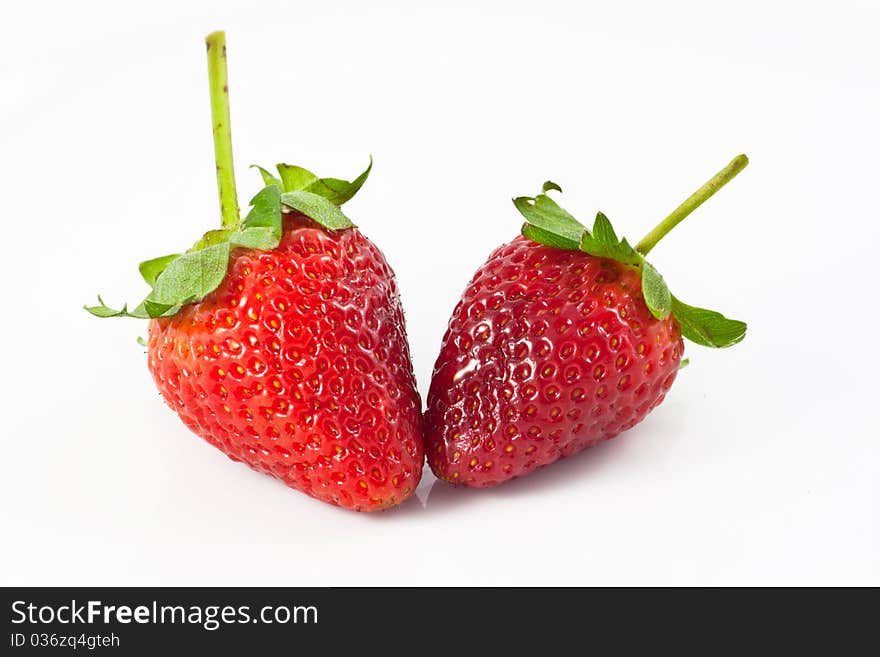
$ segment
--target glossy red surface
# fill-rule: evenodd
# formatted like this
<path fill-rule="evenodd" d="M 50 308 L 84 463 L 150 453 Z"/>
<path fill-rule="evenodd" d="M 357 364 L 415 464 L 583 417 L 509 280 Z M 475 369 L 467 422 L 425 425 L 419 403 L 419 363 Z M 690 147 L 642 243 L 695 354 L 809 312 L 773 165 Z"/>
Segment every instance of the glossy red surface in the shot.
<path fill-rule="evenodd" d="M 162 396 L 190 429 L 229 456 L 321 500 L 359 510 L 375 510 L 399 503 L 412 493 L 420 478 L 423 464 L 421 404 L 415 384 L 395 277 L 381 252 L 355 228 L 331 233 L 303 217 L 285 218 L 285 232 L 278 249 L 266 252 L 238 250 L 231 256 L 228 276 L 219 288 L 199 303 L 191 304 L 172 317 L 149 322 L 149 367 Z"/>
<path fill-rule="evenodd" d="M 677 373 L 683 350 L 679 327 L 672 317 L 660 322 L 650 314 L 642 299 L 639 270 L 615 261 L 540 245 L 521 236 L 496 250 L 474 276 L 453 313 L 434 370 L 426 411 L 426 450 L 431 468 L 440 479 L 473 486 L 490 486 L 527 473 L 610 438 L 635 425 L 663 400 Z"/>

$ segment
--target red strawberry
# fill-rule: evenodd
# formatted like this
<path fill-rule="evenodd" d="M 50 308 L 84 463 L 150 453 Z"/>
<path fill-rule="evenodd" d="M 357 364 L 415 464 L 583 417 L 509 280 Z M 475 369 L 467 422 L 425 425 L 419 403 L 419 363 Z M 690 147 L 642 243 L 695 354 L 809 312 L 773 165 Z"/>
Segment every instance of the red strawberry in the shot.
<path fill-rule="evenodd" d="M 189 304 L 172 317 L 150 320 L 149 365 L 161 394 L 189 428 L 228 455 L 324 501 L 360 510 L 380 509 L 402 501 L 416 488 L 422 467 L 420 400 L 415 388 L 401 307 L 393 274 L 379 249 L 355 228 L 332 232 L 300 215 L 285 220 L 284 237 L 272 251 L 235 250 L 227 276 L 219 287 L 198 303 Z"/>
<path fill-rule="evenodd" d="M 366 179 L 370 168 L 354 181 L 320 179 L 302 167 L 279 165 L 280 179 L 261 169 L 266 186 L 252 201 L 253 208 L 244 220 L 239 219 L 231 161 L 223 33 L 208 36 L 218 175 L 224 229 L 208 232 L 189 252 L 142 262 L 141 273 L 154 290 L 136 310 L 114 310 L 102 304 L 87 309 L 98 316 L 149 317 L 148 364 L 162 396 L 190 429 L 229 456 L 324 501 L 357 510 L 377 510 L 400 503 L 415 490 L 423 467 L 421 403 L 415 385 L 395 276 L 379 249 L 356 229 L 338 207 L 354 195 Z"/>
<path fill-rule="evenodd" d="M 590 232 L 545 194 L 559 187 L 549 181 L 537 197 L 513 200 L 526 219 L 522 235 L 496 250 L 476 273 L 452 315 L 435 367 L 427 402 L 425 440 L 429 464 L 439 479 L 477 487 L 496 485 L 573 454 L 634 426 L 663 400 L 680 367 L 683 351 L 682 336 L 703 345 L 723 348 L 743 339 L 746 325 L 706 310 L 685 305 L 670 294 L 661 276 L 643 257 L 666 233 L 748 163 L 741 155 L 683 204 L 633 249 L 625 240 L 619 240 L 607 218 L 600 212 Z"/>

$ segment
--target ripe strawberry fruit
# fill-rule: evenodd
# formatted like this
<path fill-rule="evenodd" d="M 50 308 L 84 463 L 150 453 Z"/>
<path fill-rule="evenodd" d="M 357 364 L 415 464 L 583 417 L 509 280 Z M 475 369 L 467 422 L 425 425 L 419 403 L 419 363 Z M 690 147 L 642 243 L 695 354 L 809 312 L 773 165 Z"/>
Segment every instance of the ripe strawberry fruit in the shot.
<path fill-rule="evenodd" d="M 634 248 L 617 237 L 607 217 L 599 213 L 590 231 L 554 202 L 546 193 L 561 188 L 548 181 L 538 196 L 513 199 L 526 220 L 520 237 L 494 251 L 474 276 L 451 317 L 435 367 L 427 402 L 425 438 L 429 465 L 440 479 L 475 487 L 494 486 L 613 437 L 638 423 L 664 399 L 682 363 L 683 337 L 707 347 L 727 347 L 742 340 L 747 325 L 708 310 L 688 306 L 671 295 L 661 276 L 643 257 L 672 228 L 748 164 L 746 156 L 739 156 L 695 193 Z"/>
<path fill-rule="evenodd" d="M 279 177 L 260 168 L 266 187 L 251 201 L 253 207 L 243 221 L 239 217 L 232 166 L 223 32 L 207 37 L 218 178 L 224 228 L 207 232 L 188 252 L 145 261 L 139 268 L 153 291 L 136 309 L 118 311 L 101 304 L 86 309 L 99 317 L 126 316 L 149 318 L 148 366 L 163 397 L 190 429 L 227 455 L 323 501 L 356 510 L 373 511 L 400 503 L 415 490 L 423 467 L 421 403 L 415 385 L 398 291 L 393 272 L 380 251 L 339 209 L 364 184 L 370 168 L 352 182 L 330 178 L 321 179 L 300 166 L 278 165 Z"/>

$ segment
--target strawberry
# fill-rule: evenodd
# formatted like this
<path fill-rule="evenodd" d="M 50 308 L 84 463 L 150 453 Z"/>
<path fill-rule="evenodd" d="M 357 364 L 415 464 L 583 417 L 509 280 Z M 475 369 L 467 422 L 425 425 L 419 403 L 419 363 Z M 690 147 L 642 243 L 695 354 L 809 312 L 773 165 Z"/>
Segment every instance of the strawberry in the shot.
<path fill-rule="evenodd" d="M 358 230 L 338 207 L 359 191 L 372 166 L 353 181 L 319 177 L 299 166 L 278 165 L 278 177 L 259 167 L 265 186 L 253 199 L 247 217 L 240 219 L 233 175 L 223 32 L 207 37 L 218 178 L 223 228 L 207 232 L 189 251 L 142 262 L 139 270 L 153 290 L 135 310 L 109 308 L 103 302 L 86 310 L 100 317 L 128 316 L 149 318 L 148 365 L 162 397 L 192 431 L 234 459 L 323 501 L 355 510 L 372 511 L 399 504 L 415 490 L 423 467 L 421 401 L 416 390 L 398 290 L 393 273 L 380 250 Z"/>
<path fill-rule="evenodd" d="M 425 442 L 429 465 L 439 479 L 475 487 L 494 486 L 614 437 L 640 422 L 662 402 L 683 363 L 684 338 L 708 347 L 727 347 L 744 339 L 746 325 L 715 312 L 689 306 L 671 295 L 661 275 L 644 258 L 657 242 L 686 216 L 747 165 L 747 157 L 739 156 L 695 193 L 633 248 L 624 238 L 619 240 L 608 218 L 599 212 L 591 231 L 560 207 L 547 193 L 560 187 L 548 181 L 536 197 L 517 197 L 513 202 L 526 220 L 520 236 L 495 250 L 474 276 L 452 314 L 433 373 L 425 417 Z"/>

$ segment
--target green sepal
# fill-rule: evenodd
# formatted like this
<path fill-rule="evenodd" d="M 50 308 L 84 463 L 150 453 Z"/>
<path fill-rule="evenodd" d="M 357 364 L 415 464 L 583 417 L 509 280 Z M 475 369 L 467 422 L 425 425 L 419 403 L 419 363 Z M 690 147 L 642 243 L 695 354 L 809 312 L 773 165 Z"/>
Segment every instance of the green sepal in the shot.
<path fill-rule="evenodd" d="M 718 312 L 685 304 L 672 295 L 671 300 L 671 312 L 680 325 L 683 337 L 697 344 L 704 346 L 718 348 L 728 347 L 738 343 L 744 339 L 748 325 L 743 321 L 729 319 Z"/>
<path fill-rule="evenodd" d="M 320 178 L 312 172 L 300 166 L 281 163 L 276 166 L 280 177 L 277 178 L 265 169 L 256 165 L 251 165 L 259 171 L 266 185 L 276 185 L 283 193 L 298 192 L 310 192 L 323 197 L 335 205 L 342 205 L 351 199 L 361 188 L 371 172 L 373 161 L 370 155 L 370 160 L 366 169 L 352 181 L 335 178 Z"/>
<path fill-rule="evenodd" d="M 631 265 L 640 266 L 643 261 L 642 256 L 635 251 L 625 239 L 618 239 L 611 222 L 602 212 L 596 214 L 592 231 L 585 231 L 580 242 L 580 249 L 585 252 L 598 257 L 610 258 Z"/>
<path fill-rule="evenodd" d="M 335 178 L 320 178 L 312 172 L 298 165 L 280 164 L 276 165 L 279 175 L 278 179 L 262 167 L 254 165 L 260 173 L 266 186 L 276 186 L 281 192 L 281 203 L 309 217 L 326 228 L 337 230 L 353 227 L 352 223 L 338 207 L 350 200 L 361 188 L 371 172 L 373 161 L 372 156 L 366 169 L 352 181 Z M 258 237 L 247 244 L 257 244 Z"/>
<path fill-rule="evenodd" d="M 578 242 L 559 235 L 555 233 L 533 225 L 527 222 L 522 225 L 521 231 L 522 235 L 535 242 L 549 246 L 569 250 L 578 250 Z"/>
<path fill-rule="evenodd" d="M 306 191 L 285 192 L 281 197 L 281 203 L 303 214 L 329 229 L 338 230 L 352 227 L 353 224 L 337 205 L 318 194 Z"/>
<path fill-rule="evenodd" d="M 148 318 L 167 317 L 175 314 L 180 309 L 179 305 L 173 306 L 165 304 L 159 304 L 151 302 L 148 298 L 143 301 L 131 312 L 131 316 L 139 318 Z"/>
<path fill-rule="evenodd" d="M 552 200 L 545 192 L 552 190 L 561 192 L 561 186 L 547 180 L 542 186 L 542 193 L 534 197 L 518 197 L 513 199 L 514 205 L 526 220 L 521 229 L 522 235 L 536 242 L 557 248 L 582 251 L 596 257 L 613 259 L 641 270 L 641 286 L 645 304 L 656 319 L 663 320 L 672 315 L 680 325 L 683 337 L 699 345 L 717 348 L 732 346 L 744 339 L 747 327 L 744 322 L 729 319 L 717 312 L 684 304 L 671 294 L 663 278 L 651 264 L 623 238 L 618 237 L 609 219 L 601 212 L 597 213 L 591 231 Z"/>
<path fill-rule="evenodd" d="M 201 300 L 219 286 L 226 276 L 231 249 L 237 247 L 269 250 L 277 247 L 283 234 L 282 204 L 302 213 L 328 229 L 339 230 L 353 227 L 352 221 L 338 208 L 358 192 L 370 174 L 373 162 L 371 157 L 367 168 L 352 181 L 333 178 L 320 178 L 301 166 L 278 164 L 279 178 L 256 164 L 265 186 L 252 200 L 250 212 L 237 226 L 208 231 L 184 254 L 174 254 L 146 260 L 139 265 L 140 274 L 153 289 L 145 300 L 130 312 L 125 304 L 121 309 L 109 308 L 99 296 L 99 305 L 83 307 L 92 314 L 104 318 L 121 316 L 143 318 L 167 317 L 176 313 L 183 305 Z"/>
<path fill-rule="evenodd" d="M 228 242 L 235 230 L 231 229 L 214 229 L 206 232 L 186 253 L 190 253 Z"/>
<path fill-rule="evenodd" d="M 251 201 L 252 208 L 243 222 L 241 228 L 230 236 L 229 241 L 234 245 L 265 250 L 276 248 L 282 236 L 283 225 L 281 212 L 280 187 L 273 185 L 268 185 L 255 196 Z"/>
<path fill-rule="evenodd" d="M 253 228 L 243 229 L 230 236 L 230 243 L 237 246 L 262 250 L 270 250 L 276 247 L 280 241 L 280 237 L 272 228 L 266 227 L 255 227 Z"/>
<path fill-rule="evenodd" d="M 534 197 L 518 197 L 513 199 L 514 205 L 526 220 L 527 225 L 540 229 L 541 232 L 534 232 L 538 237 L 547 238 L 547 232 L 553 235 L 552 241 L 556 242 L 560 240 L 566 244 L 573 244 L 575 250 L 580 243 L 582 236 L 586 231 L 585 226 L 578 221 L 548 196 L 542 193 Z M 547 244 L 551 246 L 557 246 L 557 244 Z"/>
<path fill-rule="evenodd" d="M 662 320 L 666 319 L 669 315 L 671 311 L 671 294 L 664 280 L 657 270 L 648 262 L 644 260 L 642 274 L 642 290 L 645 302 L 648 308 L 655 318 Z"/>
<path fill-rule="evenodd" d="M 151 317 L 157 316 L 157 306 L 167 306 L 160 315 L 172 307 L 181 305 L 201 299 L 219 286 L 226 275 L 231 244 L 224 242 L 185 254 L 171 262 L 157 278 L 153 290 L 146 300 L 147 309 Z"/>
<path fill-rule="evenodd" d="M 287 192 L 305 190 L 313 183 L 318 180 L 317 176 L 309 170 L 299 166 L 280 163 L 276 165 L 278 171 L 282 182 L 282 191 Z"/>
<path fill-rule="evenodd" d="M 126 304 L 119 310 L 114 309 L 107 306 L 100 295 L 97 296 L 99 305 L 93 306 L 83 306 L 83 308 L 91 314 L 99 318 L 118 317 L 133 317 L 143 319 L 149 318 L 149 316 L 143 308 L 142 304 L 137 307 L 134 311 L 129 311 Z"/>
<path fill-rule="evenodd" d="M 157 278 L 167 266 L 171 262 L 182 254 L 173 254 L 164 256 L 141 262 L 138 267 L 141 275 L 147 284 L 153 287 Z"/>
<path fill-rule="evenodd" d="M 171 316 L 177 313 L 181 306 L 180 304 L 157 303 L 146 298 L 136 310 L 141 309 L 144 314 L 145 312 L 147 317 L 152 318 L 166 317 Z M 142 315 L 135 315 L 139 317 Z"/>
<path fill-rule="evenodd" d="M 268 186 L 273 185 L 277 186 L 279 189 L 283 189 L 283 184 L 281 180 L 273 175 L 272 173 L 263 168 L 258 165 L 251 165 L 251 168 L 256 168 L 260 174 L 263 180 L 264 185 Z"/>
<path fill-rule="evenodd" d="M 251 200 L 252 208 L 238 229 L 222 229 L 207 231 L 186 254 L 174 254 L 145 261 L 139 265 L 140 274 L 153 289 L 144 301 L 131 311 L 125 306 L 120 310 L 107 307 L 99 297 L 100 306 L 85 307 L 89 312 L 98 317 L 126 317 L 149 318 L 166 317 L 175 314 L 184 304 L 200 300 L 219 286 L 225 277 L 231 248 L 235 246 L 268 250 L 277 247 L 282 235 L 281 193 L 279 185 L 268 185 Z"/>
<path fill-rule="evenodd" d="M 367 168 L 357 177 L 353 181 L 349 181 L 333 178 L 322 178 L 315 181 L 304 190 L 318 194 L 325 198 L 336 205 L 342 205 L 351 199 L 360 189 L 369 176 L 373 165 L 372 156 L 370 156 L 370 161 Z"/>

